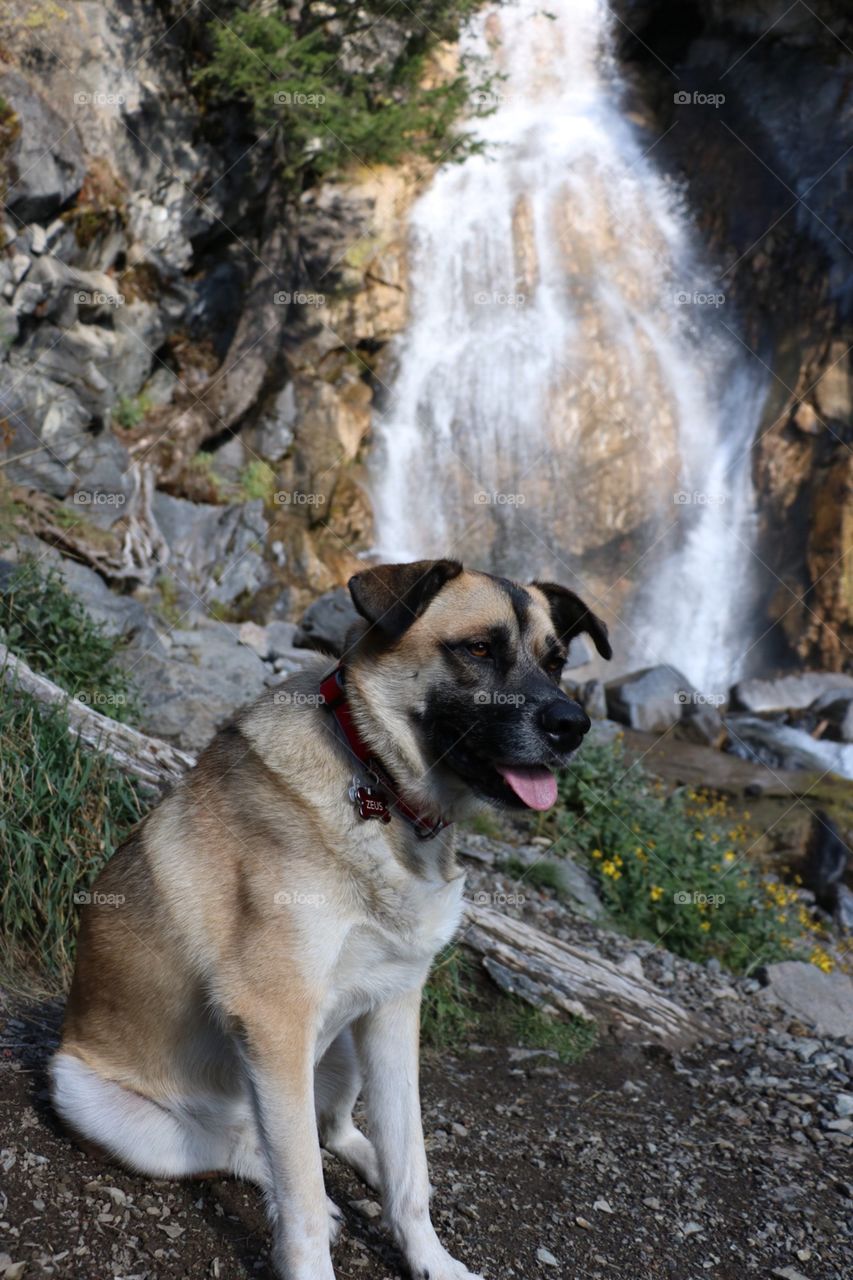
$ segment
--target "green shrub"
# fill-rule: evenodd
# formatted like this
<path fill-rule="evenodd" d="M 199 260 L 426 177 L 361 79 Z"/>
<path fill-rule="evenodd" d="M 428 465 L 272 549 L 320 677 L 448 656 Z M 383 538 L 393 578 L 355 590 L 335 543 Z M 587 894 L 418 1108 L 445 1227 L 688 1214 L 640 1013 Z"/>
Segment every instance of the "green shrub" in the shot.
<path fill-rule="evenodd" d="M 736 821 L 725 802 L 711 795 L 682 789 L 667 797 L 662 783 L 626 759 L 621 744 L 585 747 L 560 782 L 561 804 L 550 824 L 557 841 L 551 853 L 578 853 L 596 877 L 605 904 L 614 923 L 631 934 L 662 943 L 673 952 L 697 961 L 715 957 L 732 970 L 749 971 L 759 964 L 791 955 L 794 945 L 815 929 L 794 890 L 764 877 L 749 857 L 753 840 L 746 825 L 749 814 Z"/>
<path fill-rule="evenodd" d="M 266 462 L 260 459 L 252 459 L 242 471 L 240 477 L 241 493 L 246 500 L 262 498 L 266 504 L 271 503 L 275 489 L 276 475 L 272 467 Z"/>
<path fill-rule="evenodd" d="M 152 407 L 151 399 L 143 393 L 135 397 L 121 396 L 112 410 L 111 415 L 113 423 L 126 430 L 130 430 L 139 425 Z"/>
<path fill-rule="evenodd" d="M 368 0 L 356 6 L 348 0 L 333 0 L 324 6 L 303 6 L 295 20 L 283 4 L 266 10 L 235 8 L 226 20 L 210 23 L 211 59 L 196 77 L 217 99 L 247 104 L 256 134 L 266 136 L 286 180 L 295 191 L 353 163 L 393 162 L 406 154 L 421 154 L 435 161 L 447 154 L 457 159 L 477 148 L 477 143 L 454 127 L 472 91 L 465 67 L 440 85 L 423 87 L 426 58 L 441 41 L 456 39 L 461 23 L 476 5 L 470 0 L 422 0 L 414 22 L 402 14 L 401 44 L 396 57 L 378 60 L 367 70 L 355 70 L 359 37 L 389 14 L 386 0 Z"/>
<path fill-rule="evenodd" d="M 105 633 L 103 627 L 92 620 L 81 603 L 68 591 L 57 571 L 50 568 L 45 574 L 31 561 L 24 560 L 16 569 L 0 594 L 0 640 L 35 671 L 48 677 L 74 696 L 114 719 L 131 722 L 137 714 L 137 697 L 132 681 L 113 661 L 122 644 L 120 640 Z"/>
<path fill-rule="evenodd" d="M 76 929 L 75 892 L 88 885 L 131 827 L 142 815 L 144 803 L 136 786 L 118 772 L 103 755 L 80 745 L 70 734 L 63 710 L 45 707 L 21 692 L 10 697 L 7 690 L 0 705 L 0 847 L 3 863 L 0 878 L 0 953 L 5 971 L 25 969 L 52 980 L 64 980 L 70 973 Z"/>

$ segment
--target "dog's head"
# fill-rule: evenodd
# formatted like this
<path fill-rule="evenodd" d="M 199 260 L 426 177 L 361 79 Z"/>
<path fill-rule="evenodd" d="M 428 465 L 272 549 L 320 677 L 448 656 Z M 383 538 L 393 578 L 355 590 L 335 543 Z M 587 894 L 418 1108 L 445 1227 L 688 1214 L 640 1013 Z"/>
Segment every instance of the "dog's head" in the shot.
<path fill-rule="evenodd" d="M 457 815 L 471 796 L 507 807 L 547 809 L 557 797 L 553 770 L 567 764 L 591 725 L 583 709 L 559 688 L 570 639 L 588 633 L 602 657 L 612 656 L 606 626 L 574 593 L 553 583 L 519 584 L 480 572 L 466 571 L 453 559 L 379 566 L 354 576 L 348 586 L 363 623 L 347 663 L 354 694 L 353 710 L 362 731 L 401 785 L 422 803 Z"/>

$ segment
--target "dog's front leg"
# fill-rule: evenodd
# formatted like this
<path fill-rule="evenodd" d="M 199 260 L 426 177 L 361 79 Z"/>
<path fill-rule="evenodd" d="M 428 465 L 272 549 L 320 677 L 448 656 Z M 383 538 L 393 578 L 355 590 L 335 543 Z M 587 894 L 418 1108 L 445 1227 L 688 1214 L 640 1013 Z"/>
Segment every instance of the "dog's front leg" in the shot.
<path fill-rule="evenodd" d="M 381 1005 L 361 1017 L 354 1028 L 364 1077 L 369 1129 L 378 1155 L 386 1220 L 416 1280 L 483 1280 L 471 1273 L 442 1247 L 431 1222 L 429 1210 L 429 1182 L 421 1118 L 418 1079 L 420 990 L 412 991 Z"/>
<path fill-rule="evenodd" d="M 284 1280 L 335 1280 L 329 1250 L 329 1218 L 314 1104 L 314 1036 L 301 1009 L 285 1020 L 278 1008 L 275 1024 L 287 1028 L 287 1035 L 271 1034 L 265 1019 L 259 1018 L 253 1025 L 244 1021 L 247 1059 L 262 1145 L 270 1177 L 268 1196 L 273 1226 L 273 1262 L 277 1276 Z"/>

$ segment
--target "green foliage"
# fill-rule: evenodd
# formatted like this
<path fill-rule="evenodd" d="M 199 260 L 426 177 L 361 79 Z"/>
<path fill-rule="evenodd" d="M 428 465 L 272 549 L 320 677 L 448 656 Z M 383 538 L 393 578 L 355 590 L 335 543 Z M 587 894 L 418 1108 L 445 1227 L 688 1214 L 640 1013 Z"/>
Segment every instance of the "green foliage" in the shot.
<path fill-rule="evenodd" d="M 33 562 L 23 561 L 16 569 L 0 595 L 0 639 L 35 671 L 48 677 L 77 698 L 114 719 L 131 722 L 137 713 L 137 700 L 132 680 L 112 662 L 122 642 L 105 634 L 102 627 L 91 619 L 80 602 L 66 589 L 59 574 L 53 568 L 43 574 Z"/>
<path fill-rule="evenodd" d="M 120 397 L 112 411 L 112 422 L 126 430 L 130 430 L 138 426 L 152 407 L 149 397 L 143 393 L 135 397 L 124 396 Z"/>
<path fill-rule="evenodd" d="M 515 879 L 523 879 L 528 886 L 537 889 L 547 889 L 559 894 L 562 888 L 560 870 L 556 863 L 548 860 L 538 861 L 529 866 L 517 858 L 511 857 L 502 862 L 499 868 Z"/>
<path fill-rule="evenodd" d="M 523 1047 L 555 1051 L 562 1062 L 576 1062 L 594 1046 L 598 1035 L 595 1024 L 576 1018 L 557 1020 L 535 1009 L 518 999 L 490 989 L 487 1001 L 477 987 L 474 966 L 466 953 L 456 946 L 449 946 L 436 960 L 424 990 L 421 1013 L 421 1031 L 424 1042 L 434 1048 L 457 1048 L 473 1036 L 511 1041 Z"/>
<path fill-rule="evenodd" d="M 18 693 L 0 702 L 0 906 L 0 957 L 5 970 L 24 968 L 55 981 L 70 975 L 76 929 L 75 892 L 89 884 L 130 828 L 142 815 L 143 803 L 135 786 L 115 770 L 105 756 L 81 746 L 70 734 L 63 711 L 42 706 L 26 694 Z"/>
<path fill-rule="evenodd" d="M 478 145 L 454 126 L 467 105 L 472 87 L 464 66 L 452 77 L 429 87 L 424 84 L 426 58 L 440 41 L 455 38 L 461 22 L 475 6 L 470 0 L 426 0 L 418 6 L 417 20 L 393 26 L 398 39 L 394 55 L 359 64 L 364 49 L 358 42 L 388 14 L 388 4 L 375 0 L 356 5 L 344 0 L 321 6 L 303 6 L 295 20 L 283 4 L 264 11 L 236 9 L 225 21 L 210 24 L 211 59 L 196 75 L 217 99 L 247 104 L 256 133 L 268 136 L 286 181 L 297 192 L 329 173 L 353 164 L 390 163 L 407 154 L 420 154 L 436 162 L 449 151 L 458 160 Z"/>
<path fill-rule="evenodd" d="M 261 498 L 267 504 L 272 502 L 276 481 L 275 471 L 268 463 L 260 459 L 253 459 L 242 471 L 240 477 L 241 492 L 246 500 Z"/>
<path fill-rule="evenodd" d="M 793 945 L 813 928 L 795 890 L 765 879 L 749 858 L 752 840 L 744 819 L 737 821 L 721 798 L 682 789 L 667 797 L 661 783 L 627 760 L 621 744 L 586 747 L 560 782 L 561 805 L 551 822 L 556 843 L 551 853 L 577 852 L 597 878 L 602 897 L 614 923 L 628 933 L 662 943 L 673 952 L 700 962 L 714 956 L 730 969 L 748 972 L 759 964 L 792 955 Z"/>

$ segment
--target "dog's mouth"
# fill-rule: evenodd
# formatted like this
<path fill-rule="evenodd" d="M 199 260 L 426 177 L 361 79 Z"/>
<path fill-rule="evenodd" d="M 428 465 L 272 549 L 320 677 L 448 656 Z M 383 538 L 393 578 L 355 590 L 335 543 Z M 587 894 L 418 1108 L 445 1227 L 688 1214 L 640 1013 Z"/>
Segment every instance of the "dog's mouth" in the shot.
<path fill-rule="evenodd" d="M 460 747 L 446 754 L 444 762 L 477 793 L 505 807 L 531 809 L 541 811 L 549 810 L 557 800 L 557 781 L 551 769 L 559 764 L 555 760 L 553 766 L 542 764 L 494 762 Z"/>

